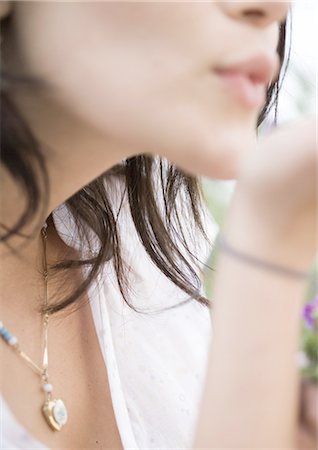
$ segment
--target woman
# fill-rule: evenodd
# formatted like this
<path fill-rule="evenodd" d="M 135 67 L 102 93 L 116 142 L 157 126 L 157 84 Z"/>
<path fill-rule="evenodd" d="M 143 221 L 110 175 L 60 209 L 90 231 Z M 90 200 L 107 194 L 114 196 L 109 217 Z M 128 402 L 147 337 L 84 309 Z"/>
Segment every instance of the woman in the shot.
<path fill-rule="evenodd" d="M 303 274 L 309 269 L 314 253 L 314 123 L 305 123 L 273 134 L 256 147 L 255 128 L 265 113 L 265 88 L 270 86 L 267 101 L 275 90 L 275 83 L 284 52 L 284 24 L 289 6 L 288 2 L 219 2 L 206 3 L 2 2 L 3 116 L 2 217 L 3 236 L 1 313 L 3 324 L 18 337 L 22 349 L 36 361 L 41 361 L 40 347 L 43 319 L 50 322 L 48 371 L 41 373 L 48 402 L 40 415 L 39 379 L 12 350 L 17 341 L 3 331 L 9 345 L 2 348 L 3 373 L 1 390 L 7 421 L 2 433 L 3 445 L 38 448 L 202 448 L 292 448 L 296 440 L 297 374 L 294 357 L 297 346 L 299 314 L 306 282 Z M 224 231 L 232 248 L 264 261 L 259 268 L 223 252 L 216 272 L 213 318 L 215 339 L 209 350 L 206 382 L 198 411 L 191 409 L 198 399 L 209 328 L 204 311 L 193 306 L 210 305 L 202 295 L 199 270 L 205 257 L 203 246 L 191 238 L 195 224 L 199 236 L 206 228 L 195 179 L 187 174 L 239 179 Z M 115 363 L 109 324 L 104 322 L 121 293 L 128 304 L 132 289 L 135 299 L 142 298 L 144 307 L 153 304 L 170 308 L 155 327 L 153 318 L 143 316 L 122 349 L 117 346 Z M 150 390 L 143 373 L 150 368 L 168 376 Z M 43 305 L 43 299 L 42 254 L 49 269 L 49 303 Z M 81 308 L 59 321 L 56 313 L 81 300 Z M 58 395 L 65 400 L 56 412 L 51 400 L 52 382 Z M 194 385 L 190 364 L 197 364 L 199 384 Z M 188 324 L 178 311 L 191 306 Z M 93 306 L 96 294 L 101 297 L 100 310 Z M 99 274 L 102 285 L 91 289 Z M 292 271 L 292 277 L 282 273 L 281 267 Z M 188 408 L 179 406 L 185 394 Z M 65 203 L 72 215 L 62 213 Z M 139 357 L 140 373 L 134 372 Z M 92 269 L 81 274 L 79 267 Z M 178 392 L 179 380 L 184 392 Z"/>

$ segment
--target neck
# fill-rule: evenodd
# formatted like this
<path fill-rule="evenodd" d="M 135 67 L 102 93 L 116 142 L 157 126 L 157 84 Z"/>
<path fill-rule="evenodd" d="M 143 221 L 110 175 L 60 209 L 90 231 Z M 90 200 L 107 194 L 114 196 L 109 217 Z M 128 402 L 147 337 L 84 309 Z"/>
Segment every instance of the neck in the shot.
<path fill-rule="evenodd" d="M 23 316 L 27 322 L 29 319 L 34 321 L 35 316 L 40 316 L 40 311 L 43 304 L 45 289 L 45 283 L 43 275 L 44 261 L 44 256 L 43 239 L 41 231 L 42 227 L 39 227 L 34 234 L 33 238 L 24 242 L 21 248 L 21 243 L 22 239 L 16 236 L 10 238 L 8 243 L 12 249 L 5 247 L 2 243 L 0 256 L 1 264 L 0 276 L 1 290 L 1 299 L 0 314 L 1 320 L 5 323 L 6 319 L 11 320 Z M 48 221 L 46 248 L 46 257 L 48 266 L 55 263 L 60 259 L 61 251 L 65 252 L 68 248 L 61 239 L 57 233 L 54 226 L 53 221 Z M 53 285 L 49 275 L 48 281 L 49 293 L 49 303 L 53 293 Z"/>

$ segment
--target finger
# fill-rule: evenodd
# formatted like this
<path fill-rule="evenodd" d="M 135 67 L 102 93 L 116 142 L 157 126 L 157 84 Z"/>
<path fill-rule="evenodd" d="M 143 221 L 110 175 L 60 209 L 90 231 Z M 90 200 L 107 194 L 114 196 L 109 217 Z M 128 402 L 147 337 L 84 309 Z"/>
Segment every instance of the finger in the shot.
<path fill-rule="evenodd" d="M 306 381 L 302 383 L 303 389 L 302 388 L 303 393 L 304 408 L 303 413 L 303 421 L 306 425 L 312 432 L 316 434 L 318 430 L 318 385 L 313 383 L 314 382 Z"/>
<path fill-rule="evenodd" d="M 314 434 L 309 434 L 307 430 L 302 427 L 301 427 L 297 430 L 296 445 L 296 449 L 299 450 L 317 450 L 317 441 Z"/>

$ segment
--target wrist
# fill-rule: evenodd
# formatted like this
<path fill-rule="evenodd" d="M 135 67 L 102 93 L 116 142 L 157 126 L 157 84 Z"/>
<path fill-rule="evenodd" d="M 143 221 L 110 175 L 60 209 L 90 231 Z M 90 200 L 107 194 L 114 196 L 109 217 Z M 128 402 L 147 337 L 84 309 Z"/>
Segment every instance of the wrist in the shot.
<path fill-rule="evenodd" d="M 271 213 L 255 195 L 255 193 L 249 191 L 242 184 L 238 184 L 228 211 L 224 227 L 223 233 L 230 245 L 238 251 L 277 265 L 302 272 L 309 272 L 314 256 L 314 250 L 311 237 L 306 235 L 301 229 L 295 221 L 287 226 L 273 213 Z"/>
<path fill-rule="evenodd" d="M 224 253 L 226 253 L 232 257 L 246 264 L 248 264 L 260 269 L 285 276 L 293 279 L 297 279 L 309 281 L 310 277 L 310 272 L 305 272 L 294 269 L 290 267 L 283 266 L 276 263 L 275 262 L 260 258 L 249 253 L 243 252 L 238 250 L 229 243 L 227 239 L 221 232 L 217 238 L 217 245 L 220 250 Z"/>

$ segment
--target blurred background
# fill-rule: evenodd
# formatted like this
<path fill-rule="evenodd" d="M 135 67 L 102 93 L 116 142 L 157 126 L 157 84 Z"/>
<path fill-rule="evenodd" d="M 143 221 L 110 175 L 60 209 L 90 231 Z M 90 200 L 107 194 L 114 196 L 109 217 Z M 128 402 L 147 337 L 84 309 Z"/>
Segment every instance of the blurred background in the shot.
<path fill-rule="evenodd" d="M 318 44 L 318 0 L 295 0 L 292 4 L 290 20 L 287 27 L 288 31 L 287 40 L 290 57 L 285 78 L 281 90 L 279 98 L 277 124 L 288 123 L 308 115 L 317 114 L 317 88 Z M 299 345 L 299 364 L 302 369 L 302 375 L 318 383 L 318 265 L 318 257 L 312 269 L 312 273 L 304 303 L 302 330 Z M 208 208 L 218 226 L 222 228 L 226 211 L 235 187 L 235 181 L 218 181 L 203 179 L 203 189 Z M 213 302 L 213 278 L 215 273 L 206 268 L 205 275 L 205 288 L 206 294 Z M 216 247 L 211 253 L 208 263 L 209 266 L 215 269 L 217 265 L 218 250 Z M 274 114 L 270 114 L 260 133 L 273 124 Z"/>

